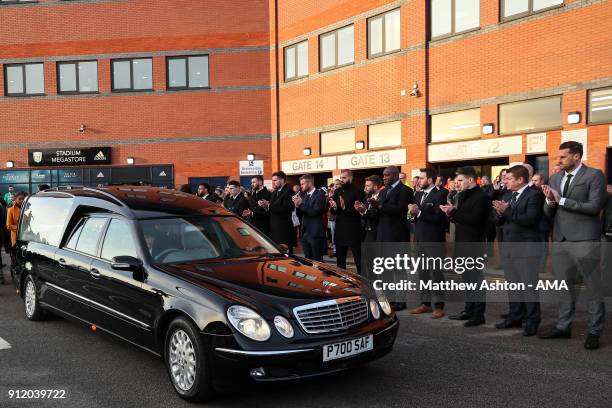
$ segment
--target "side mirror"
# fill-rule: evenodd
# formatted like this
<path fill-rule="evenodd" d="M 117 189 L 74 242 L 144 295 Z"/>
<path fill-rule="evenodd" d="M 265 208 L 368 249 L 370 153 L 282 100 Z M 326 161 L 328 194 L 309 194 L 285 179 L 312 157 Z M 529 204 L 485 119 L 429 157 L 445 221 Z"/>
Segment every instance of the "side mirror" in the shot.
<path fill-rule="evenodd" d="M 125 271 L 129 271 L 133 272 L 134 279 L 141 282 L 144 281 L 145 276 L 144 272 L 143 263 L 138 259 L 134 257 L 130 256 L 119 256 L 113 258 L 111 265 L 112 269 Z"/>
<path fill-rule="evenodd" d="M 288 245 L 284 244 L 279 244 L 279 247 L 282 249 L 283 253 L 287 254 L 289 249 Z"/>

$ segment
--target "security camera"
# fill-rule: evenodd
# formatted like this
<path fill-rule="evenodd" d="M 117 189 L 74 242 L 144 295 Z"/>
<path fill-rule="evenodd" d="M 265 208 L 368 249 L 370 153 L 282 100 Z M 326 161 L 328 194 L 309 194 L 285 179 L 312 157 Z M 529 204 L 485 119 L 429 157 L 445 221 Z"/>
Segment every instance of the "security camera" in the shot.
<path fill-rule="evenodd" d="M 420 95 L 420 91 L 417 83 L 415 82 L 413 86 L 412 90 L 410 94 L 410 96 L 414 97 L 418 97 Z"/>
<path fill-rule="evenodd" d="M 82 133 L 84 133 L 86 129 L 86 125 L 85 124 L 81 124 L 79 128 L 79 132 Z"/>

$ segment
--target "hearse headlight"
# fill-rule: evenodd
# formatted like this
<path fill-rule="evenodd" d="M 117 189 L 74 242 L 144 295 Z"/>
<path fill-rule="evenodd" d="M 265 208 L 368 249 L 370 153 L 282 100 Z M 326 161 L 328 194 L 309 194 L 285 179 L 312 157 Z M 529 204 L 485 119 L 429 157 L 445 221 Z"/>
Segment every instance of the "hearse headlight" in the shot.
<path fill-rule="evenodd" d="M 258 341 L 267 341 L 270 337 L 270 328 L 266 321 L 257 313 L 251 309 L 243 306 L 236 306 L 228 307 L 227 313 L 228 319 L 233 326 L 242 334 L 251 339 Z"/>
<path fill-rule="evenodd" d="M 384 292 L 383 292 L 379 290 L 375 290 L 378 302 L 383 311 L 386 315 L 391 315 L 392 311 L 391 305 L 390 304 Z"/>
<path fill-rule="evenodd" d="M 380 317 L 380 310 L 378 305 L 376 301 L 372 299 L 369 302 L 370 308 L 372 315 L 375 319 L 379 319 Z"/>
<path fill-rule="evenodd" d="M 287 319 L 282 316 L 279 315 L 274 318 L 274 323 L 276 328 L 282 336 L 286 337 L 287 338 L 292 338 L 294 335 L 294 330 L 291 324 Z"/>

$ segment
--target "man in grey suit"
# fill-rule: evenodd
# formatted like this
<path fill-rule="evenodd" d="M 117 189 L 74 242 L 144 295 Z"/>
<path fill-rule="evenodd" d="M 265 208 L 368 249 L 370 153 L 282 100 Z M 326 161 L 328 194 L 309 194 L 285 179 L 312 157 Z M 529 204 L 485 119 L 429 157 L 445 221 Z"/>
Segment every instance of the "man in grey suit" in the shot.
<path fill-rule="evenodd" d="M 575 309 L 575 296 L 574 285 L 577 273 L 583 275 L 588 302 L 589 324 L 589 332 L 584 345 L 586 349 L 598 349 L 599 339 L 603 331 L 605 316 L 605 308 L 601 291 L 600 246 L 601 227 L 600 220 L 600 213 L 606 202 L 606 188 L 605 177 L 600 170 L 591 168 L 582 163 L 583 145 L 572 140 L 561 144 L 559 148 L 558 161 L 561 170 L 552 176 L 548 185 L 543 185 L 542 190 L 546 197 L 544 213 L 553 217 L 553 249 L 552 254 L 553 268 L 556 278 L 567 282 L 569 291 L 560 291 L 559 314 L 556 326 L 539 337 L 544 339 L 567 338 L 571 337 L 571 324 Z"/>

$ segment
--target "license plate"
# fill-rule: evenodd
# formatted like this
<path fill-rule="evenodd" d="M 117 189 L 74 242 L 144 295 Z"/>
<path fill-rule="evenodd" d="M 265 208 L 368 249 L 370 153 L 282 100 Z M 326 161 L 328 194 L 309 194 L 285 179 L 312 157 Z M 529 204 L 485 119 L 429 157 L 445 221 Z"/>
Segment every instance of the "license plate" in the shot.
<path fill-rule="evenodd" d="M 362 353 L 373 349 L 373 335 L 371 334 L 366 336 L 342 342 L 325 345 L 323 347 L 323 362 L 347 357 Z"/>

